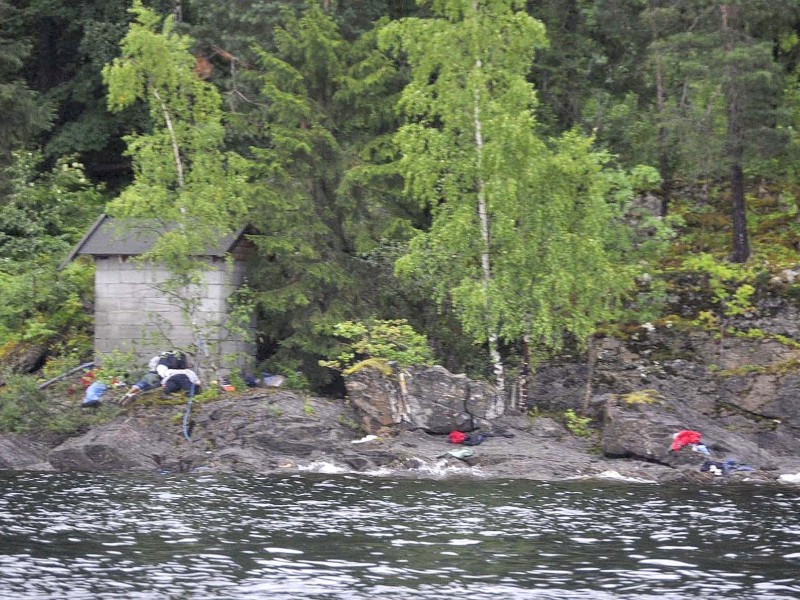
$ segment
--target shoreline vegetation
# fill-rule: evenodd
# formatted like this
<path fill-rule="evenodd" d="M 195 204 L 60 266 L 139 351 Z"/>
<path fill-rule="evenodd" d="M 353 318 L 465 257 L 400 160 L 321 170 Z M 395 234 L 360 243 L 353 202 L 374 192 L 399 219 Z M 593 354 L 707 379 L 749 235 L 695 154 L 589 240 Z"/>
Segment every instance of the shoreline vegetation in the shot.
<path fill-rule="evenodd" d="M 237 8 L 206 0 L 152 7 L 140 0 L 35 3 L 24 8 L 0 2 L 0 301 L 0 468 L 276 472 L 318 462 L 360 472 L 423 472 L 442 464 L 474 475 L 563 477 L 606 474 L 659 481 L 771 480 L 800 473 L 800 41 L 799 2 L 591 3 L 502 0 L 394 2 L 261 2 Z M 99 349 L 98 338 L 142 351 L 145 343 L 186 352 L 206 382 L 247 374 L 203 371 L 242 350 L 249 372 L 280 375 L 283 388 L 228 392 L 210 383 L 188 411 L 186 397 L 141 398 L 125 407 L 112 402 L 116 389 L 95 410 L 80 409 L 83 387 L 76 376 L 41 386 L 94 358 L 110 385 L 142 367 Z M 158 220 L 152 246 L 84 256 L 71 252 L 103 214 L 121 221 Z M 98 286 L 99 264 L 118 265 L 169 300 L 164 321 L 155 319 L 137 288 L 110 269 L 108 287 Z M 452 430 L 505 433 L 456 456 L 443 438 Z M 710 455 L 668 449 L 674 433 L 699 431 Z M 235 233 L 243 244 L 200 259 L 212 241 Z M 754 467 L 719 476 L 699 468 L 708 461 Z M 209 269 L 211 263 L 232 268 L 231 287 Z M 215 323 L 204 320 L 216 301 Z"/>

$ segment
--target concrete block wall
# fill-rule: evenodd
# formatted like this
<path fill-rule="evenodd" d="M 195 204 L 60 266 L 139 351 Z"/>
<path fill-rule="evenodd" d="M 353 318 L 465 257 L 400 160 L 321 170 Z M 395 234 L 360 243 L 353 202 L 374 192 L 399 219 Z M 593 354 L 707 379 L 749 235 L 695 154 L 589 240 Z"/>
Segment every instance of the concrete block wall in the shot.
<path fill-rule="evenodd" d="M 179 304 L 166 297 L 157 285 L 168 277 L 164 269 L 113 256 L 95 259 L 95 359 L 102 363 L 102 356 L 117 350 L 124 352 L 133 351 L 143 364 L 156 353 L 173 347 L 187 349 L 194 348 L 196 341 Z M 206 344 L 213 353 L 210 357 L 201 356 L 201 368 L 208 368 L 208 362 L 222 367 L 221 374 L 249 365 L 224 365 L 227 357 L 243 354 L 250 357 L 254 356 L 254 349 L 235 339 L 225 339 L 231 337 L 218 326 L 224 322 L 227 309 L 226 300 L 241 280 L 242 265 L 236 265 L 232 276 L 226 272 L 230 265 L 223 261 L 214 261 L 204 276 L 205 284 L 188 293 L 202 295 L 194 317 L 197 325 L 209 332 Z"/>

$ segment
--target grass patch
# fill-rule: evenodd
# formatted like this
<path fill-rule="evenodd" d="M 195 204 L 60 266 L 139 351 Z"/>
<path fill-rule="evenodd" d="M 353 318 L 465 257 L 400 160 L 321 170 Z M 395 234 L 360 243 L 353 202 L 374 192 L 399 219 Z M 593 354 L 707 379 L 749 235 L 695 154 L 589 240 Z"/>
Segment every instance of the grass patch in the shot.
<path fill-rule="evenodd" d="M 643 389 L 616 396 L 615 397 L 623 400 L 626 404 L 631 405 L 662 403 L 665 398 L 661 393 L 654 389 Z"/>

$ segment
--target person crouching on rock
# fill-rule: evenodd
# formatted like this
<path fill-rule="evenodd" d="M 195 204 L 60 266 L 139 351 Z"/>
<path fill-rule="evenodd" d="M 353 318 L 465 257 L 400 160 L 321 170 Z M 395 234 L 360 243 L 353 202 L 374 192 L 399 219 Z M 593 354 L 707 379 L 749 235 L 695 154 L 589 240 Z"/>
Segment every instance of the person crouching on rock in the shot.
<path fill-rule="evenodd" d="M 191 394 L 195 394 L 200 391 L 201 383 L 199 378 L 195 372 L 189 369 L 162 369 L 160 368 L 158 372 L 162 377 L 161 383 L 163 392 L 169 394 L 179 391 L 185 391 Z"/>

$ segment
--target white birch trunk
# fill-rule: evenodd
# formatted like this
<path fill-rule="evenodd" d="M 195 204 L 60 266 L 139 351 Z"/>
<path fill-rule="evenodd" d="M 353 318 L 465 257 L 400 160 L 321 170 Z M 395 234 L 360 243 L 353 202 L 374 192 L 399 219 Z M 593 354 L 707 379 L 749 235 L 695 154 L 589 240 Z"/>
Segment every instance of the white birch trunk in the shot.
<path fill-rule="evenodd" d="M 167 128 L 169 132 L 171 141 L 174 159 L 175 159 L 179 190 L 184 188 L 184 170 L 176 135 L 173 126 L 168 110 L 158 93 L 154 88 L 151 91 L 160 104 Z"/>
<path fill-rule="evenodd" d="M 483 248 L 481 255 L 482 279 L 484 294 L 484 304 L 487 315 L 490 311 L 489 284 L 492 277 L 490 257 L 490 246 L 489 223 L 484 181 L 482 177 L 482 162 L 483 144 L 480 102 L 480 89 L 476 88 L 474 94 L 474 126 L 477 157 L 477 189 L 478 211 Z M 488 349 L 493 363 L 498 397 L 491 415 L 487 413 L 487 418 L 496 418 L 504 413 L 505 395 L 505 385 L 504 366 L 498 348 L 498 334 L 491 328 L 487 333 Z M 482 63 L 479 57 L 474 65 L 479 72 L 482 67 Z"/>

